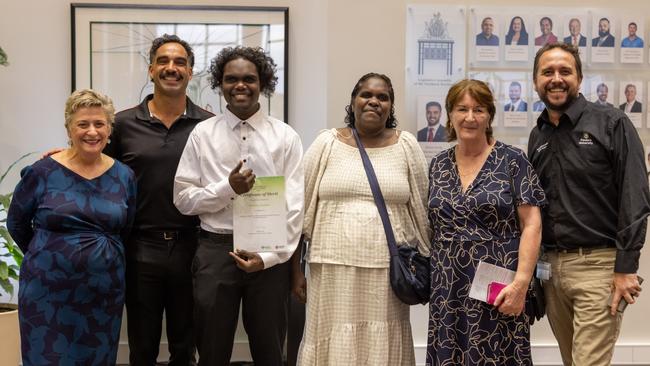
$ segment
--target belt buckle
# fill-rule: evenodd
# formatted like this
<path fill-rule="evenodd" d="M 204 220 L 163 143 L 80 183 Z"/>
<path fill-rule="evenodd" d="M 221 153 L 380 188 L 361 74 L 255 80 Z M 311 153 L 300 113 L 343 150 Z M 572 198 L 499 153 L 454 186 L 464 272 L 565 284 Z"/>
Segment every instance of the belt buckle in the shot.
<path fill-rule="evenodd" d="M 163 235 L 164 240 L 174 240 L 174 232 L 169 232 L 165 231 L 164 230 Z"/>

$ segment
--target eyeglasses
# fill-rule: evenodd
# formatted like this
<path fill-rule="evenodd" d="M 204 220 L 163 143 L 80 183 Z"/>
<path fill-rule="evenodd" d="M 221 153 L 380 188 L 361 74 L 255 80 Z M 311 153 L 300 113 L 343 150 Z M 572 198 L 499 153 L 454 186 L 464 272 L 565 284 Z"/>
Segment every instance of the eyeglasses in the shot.
<path fill-rule="evenodd" d="M 480 118 L 485 117 L 489 113 L 487 109 L 487 107 L 480 106 L 472 108 L 467 107 L 463 106 L 455 106 L 452 112 L 464 116 L 468 115 L 470 111 L 471 111 L 473 115 Z"/>

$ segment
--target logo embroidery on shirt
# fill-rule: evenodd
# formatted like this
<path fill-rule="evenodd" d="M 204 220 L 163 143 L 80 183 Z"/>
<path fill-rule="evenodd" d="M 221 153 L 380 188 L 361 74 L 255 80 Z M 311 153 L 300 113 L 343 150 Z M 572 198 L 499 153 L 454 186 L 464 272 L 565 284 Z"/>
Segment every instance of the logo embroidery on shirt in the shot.
<path fill-rule="evenodd" d="M 593 145 L 593 140 L 592 140 L 590 135 L 586 132 L 584 132 L 582 136 L 579 140 L 579 145 Z"/>
<path fill-rule="evenodd" d="M 544 150 L 548 147 L 548 142 L 545 143 L 539 146 L 536 150 L 537 153 L 538 151 L 538 153 Z"/>

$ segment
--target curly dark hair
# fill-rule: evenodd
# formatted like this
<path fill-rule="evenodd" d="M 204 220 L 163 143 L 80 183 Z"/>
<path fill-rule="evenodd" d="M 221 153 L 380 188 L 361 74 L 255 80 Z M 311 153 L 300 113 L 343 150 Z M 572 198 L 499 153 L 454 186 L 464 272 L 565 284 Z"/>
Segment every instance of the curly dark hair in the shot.
<path fill-rule="evenodd" d="M 194 54 L 191 46 L 185 41 L 181 39 L 175 35 L 164 34 L 160 37 L 156 37 L 152 42 L 152 45 L 149 52 L 150 64 L 154 63 L 156 53 L 159 48 L 163 45 L 171 42 L 180 44 L 185 50 L 188 56 L 188 60 L 190 67 L 194 67 Z"/>
<path fill-rule="evenodd" d="M 353 105 L 356 97 L 361 87 L 366 80 L 373 78 L 377 78 L 383 80 L 387 84 L 391 105 L 389 116 L 386 122 L 386 128 L 395 128 L 397 125 L 397 120 L 395 116 L 394 100 L 395 100 L 393 87 L 390 79 L 387 75 L 371 72 L 362 76 L 358 81 L 352 91 L 351 95 L 350 104 L 345 107 L 346 115 L 344 120 L 347 126 L 354 129 L 355 123 L 355 119 Z"/>
<path fill-rule="evenodd" d="M 238 47 L 229 47 L 222 49 L 212 61 L 209 70 L 211 77 L 211 88 L 214 90 L 220 89 L 222 84 L 225 65 L 229 62 L 236 59 L 243 59 L 249 61 L 255 65 L 259 76 L 261 92 L 267 97 L 270 97 L 273 93 L 277 84 L 276 65 L 272 58 L 266 54 L 262 48 L 258 47 L 257 48 L 237 46 Z"/>

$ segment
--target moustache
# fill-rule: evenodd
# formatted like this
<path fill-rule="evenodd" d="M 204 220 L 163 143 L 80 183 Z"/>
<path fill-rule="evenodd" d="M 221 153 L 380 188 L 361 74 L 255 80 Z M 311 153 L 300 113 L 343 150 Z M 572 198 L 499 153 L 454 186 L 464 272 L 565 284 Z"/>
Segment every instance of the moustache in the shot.
<path fill-rule="evenodd" d="M 174 77 L 181 81 L 182 77 L 178 72 L 171 70 L 166 70 L 162 72 L 161 72 L 160 76 L 161 78 Z"/>

